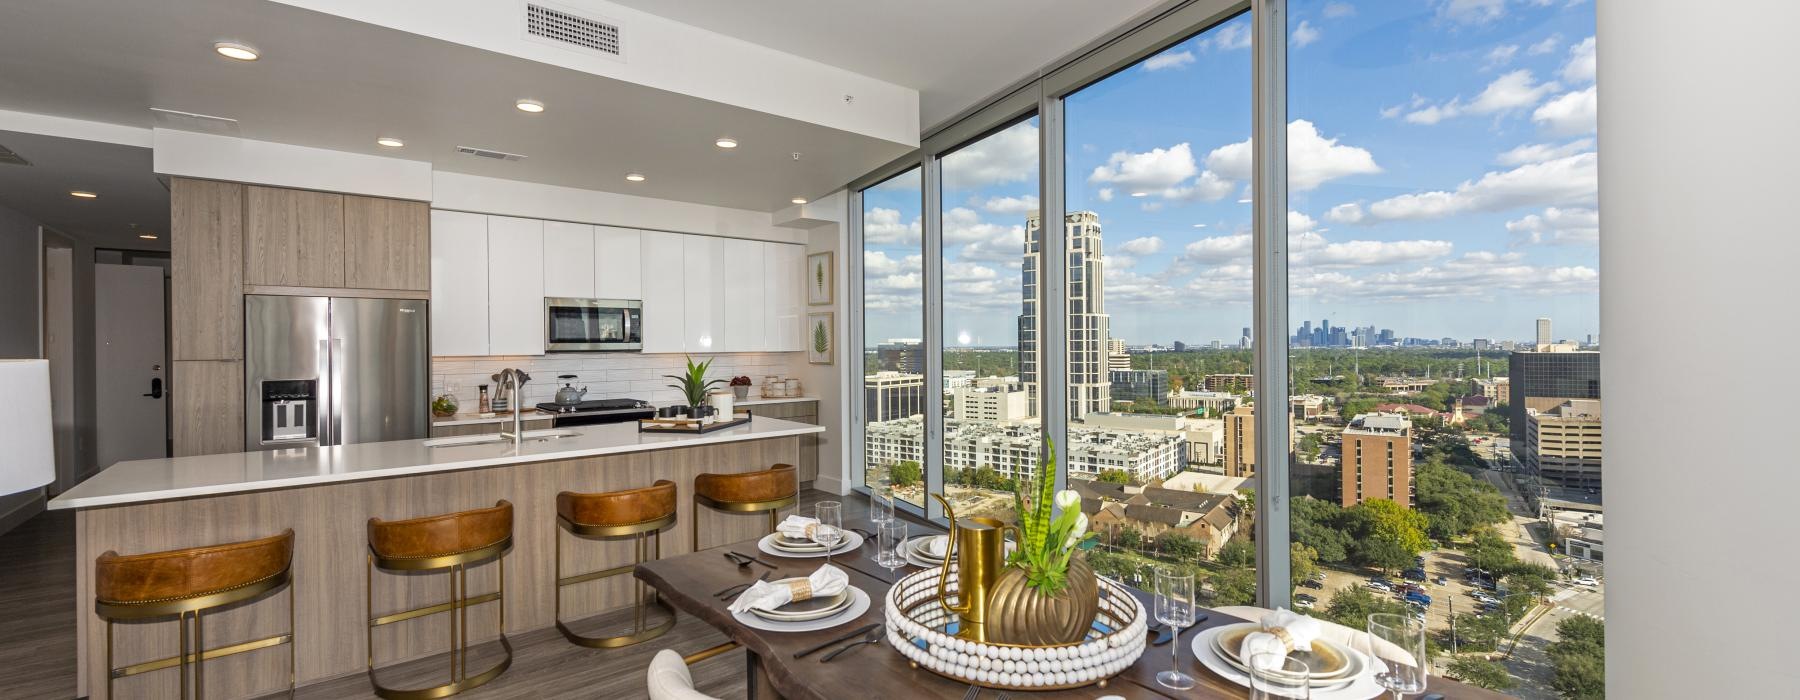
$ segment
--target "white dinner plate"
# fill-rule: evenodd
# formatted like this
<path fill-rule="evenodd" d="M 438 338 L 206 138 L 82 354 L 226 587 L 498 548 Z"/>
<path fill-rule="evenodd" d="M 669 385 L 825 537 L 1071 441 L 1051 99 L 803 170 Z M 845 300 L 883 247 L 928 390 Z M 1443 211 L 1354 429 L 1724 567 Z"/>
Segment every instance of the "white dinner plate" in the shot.
<path fill-rule="evenodd" d="M 796 603 L 791 602 L 774 610 L 751 609 L 749 612 L 765 619 L 777 621 L 802 621 L 821 618 L 836 614 L 847 608 L 852 602 L 848 590 L 825 599 L 814 598 Z M 773 582 L 779 584 L 799 578 Z"/>
<path fill-rule="evenodd" d="M 1380 665 L 1355 649 L 1346 649 L 1349 653 L 1359 656 L 1363 662 L 1364 672 L 1356 677 L 1350 685 L 1334 688 L 1313 688 L 1310 693 L 1311 700 L 1370 700 L 1387 692 L 1373 679 Z M 1248 687 L 1249 683 L 1248 675 L 1231 664 L 1215 651 L 1214 639 L 1224 627 L 1212 627 L 1193 635 L 1190 645 L 1191 651 L 1203 666 L 1217 675 L 1238 685 Z"/>
<path fill-rule="evenodd" d="M 870 597 L 858 588 L 852 586 L 847 589 L 852 599 L 850 606 L 841 612 L 828 617 L 804 621 L 783 621 L 767 620 L 746 612 L 732 613 L 735 620 L 748 627 L 765 631 L 778 632 L 804 632 L 830 629 L 854 621 L 863 615 L 870 608 Z"/>
<path fill-rule="evenodd" d="M 772 533 L 759 540 L 758 547 L 760 551 L 773 556 L 792 558 L 823 558 L 827 555 L 824 550 L 808 552 L 792 551 L 781 549 L 774 546 L 772 541 L 781 535 Z M 843 531 L 846 538 L 831 554 L 838 555 L 853 551 L 860 547 L 863 542 L 862 536 L 847 529 Z"/>

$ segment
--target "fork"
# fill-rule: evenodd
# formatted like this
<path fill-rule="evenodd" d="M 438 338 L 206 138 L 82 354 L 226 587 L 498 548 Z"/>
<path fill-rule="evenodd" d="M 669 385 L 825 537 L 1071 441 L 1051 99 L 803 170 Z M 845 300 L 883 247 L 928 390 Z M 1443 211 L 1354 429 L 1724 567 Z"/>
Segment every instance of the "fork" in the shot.
<path fill-rule="evenodd" d="M 963 700 L 976 700 L 979 694 L 980 690 L 979 686 L 971 684 L 963 696 Z"/>

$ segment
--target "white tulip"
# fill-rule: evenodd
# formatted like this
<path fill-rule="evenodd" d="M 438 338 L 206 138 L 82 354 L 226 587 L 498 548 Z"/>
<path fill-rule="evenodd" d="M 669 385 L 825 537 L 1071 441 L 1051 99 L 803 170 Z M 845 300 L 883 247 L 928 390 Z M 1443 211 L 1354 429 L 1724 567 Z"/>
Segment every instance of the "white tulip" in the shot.
<path fill-rule="evenodd" d="M 1088 518 L 1084 512 L 1078 516 L 1070 535 L 1063 545 L 1065 549 L 1075 547 L 1086 532 L 1088 527 Z"/>
<path fill-rule="evenodd" d="M 1065 510 L 1078 507 L 1082 498 L 1075 490 L 1064 490 L 1055 494 L 1054 498 L 1054 502 L 1059 509 Z"/>

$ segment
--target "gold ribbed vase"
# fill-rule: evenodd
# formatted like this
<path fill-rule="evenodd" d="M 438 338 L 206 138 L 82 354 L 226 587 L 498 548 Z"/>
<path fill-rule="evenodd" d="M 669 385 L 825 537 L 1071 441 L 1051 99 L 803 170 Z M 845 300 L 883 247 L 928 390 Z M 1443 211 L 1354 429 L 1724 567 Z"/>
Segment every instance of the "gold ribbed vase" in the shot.
<path fill-rule="evenodd" d="M 1018 567 L 1006 567 L 987 593 L 986 634 L 988 641 L 1005 644 L 1037 646 L 1069 644 L 1081 641 L 1094 623 L 1098 611 L 1099 591 L 1095 574 L 1086 562 L 1084 553 L 1077 553 L 1069 562 L 1065 587 L 1056 596 L 1045 595 L 1028 585 L 1027 571 Z"/>

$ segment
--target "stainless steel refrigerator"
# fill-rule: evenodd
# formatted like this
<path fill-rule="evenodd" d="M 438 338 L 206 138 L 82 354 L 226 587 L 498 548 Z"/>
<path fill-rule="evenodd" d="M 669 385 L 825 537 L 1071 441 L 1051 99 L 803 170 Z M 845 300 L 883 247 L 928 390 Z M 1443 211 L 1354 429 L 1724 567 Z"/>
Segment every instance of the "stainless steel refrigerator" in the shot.
<path fill-rule="evenodd" d="M 246 449 L 251 451 L 315 445 L 324 446 L 424 438 L 428 431 L 429 383 L 428 302 L 421 300 L 250 295 L 245 297 L 245 397 Z"/>

